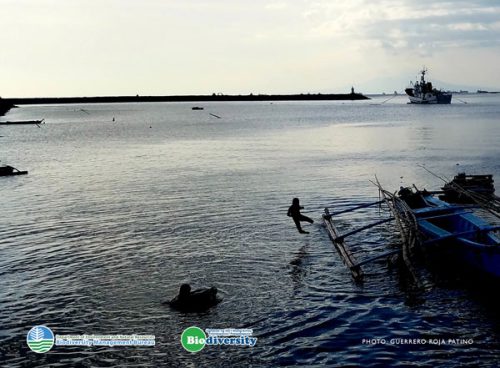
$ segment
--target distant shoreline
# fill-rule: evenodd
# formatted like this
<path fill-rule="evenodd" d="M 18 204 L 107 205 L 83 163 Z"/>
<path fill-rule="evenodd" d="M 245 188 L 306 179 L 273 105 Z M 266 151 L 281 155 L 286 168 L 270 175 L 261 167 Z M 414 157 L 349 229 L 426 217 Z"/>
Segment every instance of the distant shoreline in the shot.
<path fill-rule="evenodd" d="M 233 101 L 307 101 L 346 100 L 366 100 L 370 98 L 358 93 L 350 93 L 348 94 L 294 94 L 252 95 L 183 95 L 161 96 L 108 96 L 86 97 L 47 97 L 25 98 L 6 98 L 2 99 L 4 102 L 18 105 L 29 104 L 61 104 L 84 103 L 116 103 L 139 102 L 194 102 Z"/>

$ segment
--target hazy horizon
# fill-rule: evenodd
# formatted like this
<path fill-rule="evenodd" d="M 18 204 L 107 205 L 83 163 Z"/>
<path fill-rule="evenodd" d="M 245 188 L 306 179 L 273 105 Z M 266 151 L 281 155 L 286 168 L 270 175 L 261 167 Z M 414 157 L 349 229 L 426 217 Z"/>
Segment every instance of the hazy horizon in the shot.
<path fill-rule="evenodd" d="M 332 1 L 323 0 L 277 1 L 257 0 L 251 3 L 222 0 L 207 1 L 113 0 L 94 1 L 16 0 L 0 0 L 3 30 L 0 36 L 3 51 L 0 60 L 0 97 L 43 97 L 145 95 L 234 94 L 349 93 L 351 85 L 364 94 L 400 91 L 415 77 L 424 64 L 429 70 L 429 80 L 471 89 L 500 90 L 500 4 L 485 0 L 455 1 L 421 1 L 417 3 L 406 0 L 370 2 L 366 0 Z"/>

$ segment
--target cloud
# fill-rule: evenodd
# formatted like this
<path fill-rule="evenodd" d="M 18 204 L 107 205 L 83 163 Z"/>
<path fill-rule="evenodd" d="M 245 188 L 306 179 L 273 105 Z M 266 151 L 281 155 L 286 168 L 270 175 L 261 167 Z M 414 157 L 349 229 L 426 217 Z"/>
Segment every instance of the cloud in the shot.
<path fill-rule="evenodd" d="M 310 22 L 310 35 L 314 37 L 335 38 L 344 38 L 374 47 L 381 47 L 394 53 L 414 51 L 420 54 L 430 54 L 436 50 L 447 48 L 472 47 L 497 47 L 500 43 L 500 29 L 498 19 L 500 19 L 500 3 L 488 1 L 435 1 L 386 0 L 374 2 L 369 0 L 329 1 L 316 1 L 309 3 L 303 14 L 305 19 Z"/>
<path fill-rule="evenodd" d="M 5 51 L 0 57 L 0 78 L 3 82 L 3 94 L 26 95 L 124 94 L 206 93 L 213 90 L 238 93 L 242 91 L 285 92 L 327 90 L 376 77 L 401 73 L 405 75 L 417 65 L 429 65 L 434 73 L 445 80 L 459 80 L 476 85 L 488 83 L 500 86 L 498 67 L 500 55 L 500 0 L 460 0 L 452 1 L 432 0 L 256 0 L 249 2 L 225 0 L 150 0 L 146 1 L 124 0 L 74 0 L 63 2 L 52 0 L 1 0 L 2 4 L 0 40 Z"/>
<path fill-rule="evenodd" d="M 273 1 L 265 5 L 265 9 L 270 10 L 283 10 L 287 8 L 288 6 L 286 2 L 282 1 Z"/>

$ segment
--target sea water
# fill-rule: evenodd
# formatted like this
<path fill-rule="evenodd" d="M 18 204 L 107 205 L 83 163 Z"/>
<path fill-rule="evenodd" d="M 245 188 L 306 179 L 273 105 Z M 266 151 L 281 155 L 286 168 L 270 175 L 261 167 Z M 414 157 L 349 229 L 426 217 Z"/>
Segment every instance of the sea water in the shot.
<path fill-rule="evenodd" d="M 46 124 L 38 126 L 0 126 L 0 161 L 30 172 L 27 176 L 0 177 L 0 362 L 9 367 L 40 366 L 190 366 L 375 365 L 406 366 L 409 362 L 454 367 L 463 364 L 495 367 L 500 358 L 500 320 L 497 308 L 467 288 L 431 283 L 415 302 L 403 280 L 384 261 L 365 266 L 365 283 L 357 286 L 335 251 L 320 218 L 325 207 L 338 208 L 378 199 L 375 177 L 391 192 L 413 184 L 420 188 L 437 189 L 444 183 L 427 169 L 448 180 L 460 172 L 500 175 L 500 95 L 461 95 L 450 105 L 422 106 L 408 104 L 405 97 L 378 96 L 366 101 L 203 103 L 204 110 L 193 111 L 190 103 L 34 105 L 13 109 L 3 120 L 45 119 Z M 26 333 L 36 325 L 44 325 L 61 335 L 96 334 L 139 334 L 156 336 L 155 347 L 93 346 L 55 346 L 45 354 L 32 353 L 26 343 Z M 198 353 L 187 352 L 180 343 L 181 334 L 190 325 L 206 329 L 251 329 L 257 340 L 255 346 L 207 346 Z M 184 281 L 193 287 L 216 286 L 223 302 L 204 313 L 179 313 L 161 303 L 175 296 Z M 350 238 L 347 243 L 367 255 L 386 250 L 399 242 L 392 225 L 388 224 Z M 286 212 L 294 197 L 300 198 L 304 213 L 316 221 L 303 227 L 311 234 L 300 235 Z M 381 218 L 378 209 L 367 209 L 340 219 L 339 226 L 346 231 Z"/>

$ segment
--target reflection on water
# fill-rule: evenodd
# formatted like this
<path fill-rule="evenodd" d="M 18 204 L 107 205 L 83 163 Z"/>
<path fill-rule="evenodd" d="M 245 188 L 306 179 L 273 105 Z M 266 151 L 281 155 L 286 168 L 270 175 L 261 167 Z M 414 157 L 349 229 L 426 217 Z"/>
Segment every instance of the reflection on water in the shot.
<path fill-rule="evenodd" d="M 410 360 L 434 366 L 479 365 L 494 366 L 498 360 L 498 312 L 463 289 L 436 285 L 413 302 L 396 272 L 389 270 L 383 261 L 366 267 L 367 277 L 363 286 L 354 285 L 321 224 L 323 207 L 347 206 L 351 202 L 367 202 L 377 196 L 376 188 L 368 182 L 376 175 L 388 189 L 414 183 L 432 189 L 441 185 L 418 164 L 451 178 L 458 170 L 500 176 L 499 155 L 498 97 L 470 97 L 471 103 L 432 108 L 409 105 L 400 97 L 379 106 L 369 102 L 221 103 L 206 104 L 204 111 L 193 111 L 190 104 L 123 104 L 27 106 L 9 112 L 9 121 L 45 117 L 47 124 L 40 129 L 28 126 L 0 127 L 0 161 L 30 171 L 26 177 L 0 178 L 0 278 L 1 360 L 10 367 L 36 365 L 65 366 L 185 366 L 215 364 L 264 366 L 286 364 L 334 366 L 344 364 L 368 366 L 390 363 L 403 366 Z M 29 328 L 44 323 L 57 333 L 156 334 L 156 348 L 54 348 L 50 354 L 30 354 L 24 340 Z M 193 325 L 203 328 L 252 328 L 259 339 L 255 348 L 207 347 L 199 354 L 186 353 L 178 342 L 182 330 Z M 216 285 L 224 300 L 217 307 L 198 315 L 175 312 L 160 303 L 174 296 L 183 281 L 195 287 Z M 473 346 L 363 345 L 362 339 L 472 337 Z M 389 227 L 353 238 L 352 245 L 361 247 L 367 253 L 389 247 L 394 240 Z M 303 213 L 316 221 L 307 227 L 310 235 L 298 234 L 286 211 L 293 197 L 301 198 Z M 372 220 L 378 214 L 363 212 L 353 219 L 341 223 L 347 230 Z"/>

